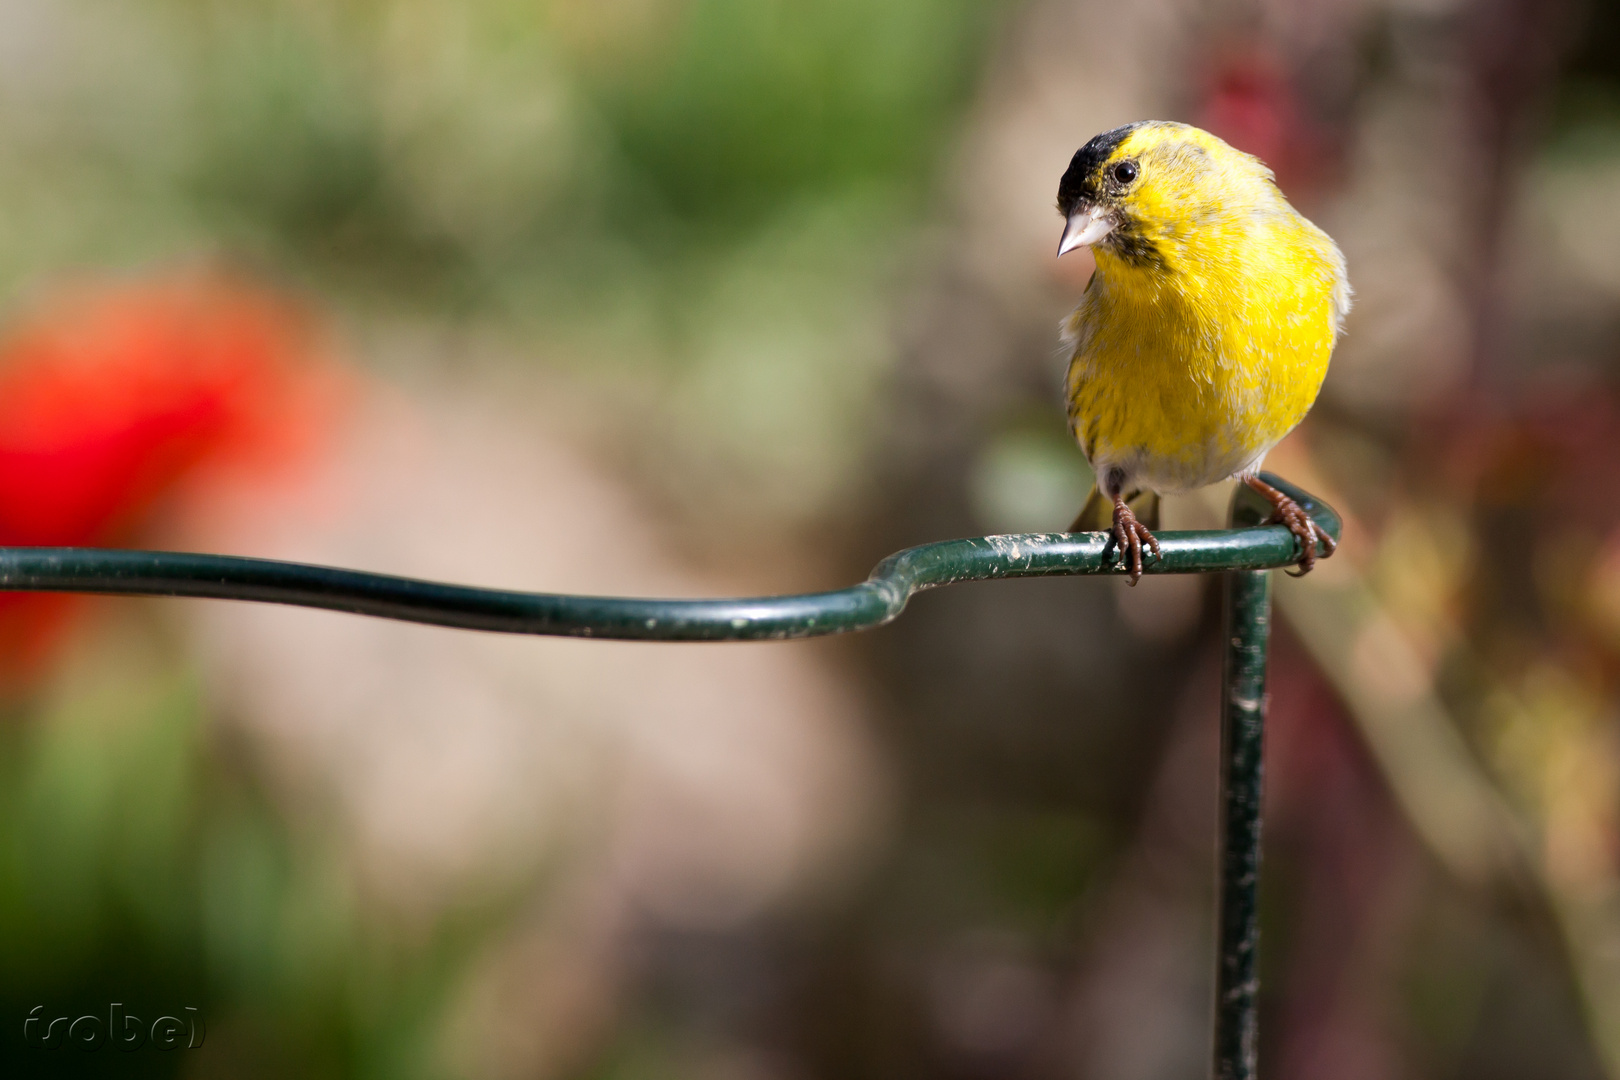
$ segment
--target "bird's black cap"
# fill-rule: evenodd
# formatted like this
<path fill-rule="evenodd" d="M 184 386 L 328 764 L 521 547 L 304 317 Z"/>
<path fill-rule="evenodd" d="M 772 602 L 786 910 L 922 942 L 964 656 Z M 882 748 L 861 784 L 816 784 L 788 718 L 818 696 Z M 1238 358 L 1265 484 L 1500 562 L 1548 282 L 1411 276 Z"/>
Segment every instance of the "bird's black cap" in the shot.
<path fill-rule="evenodd" d="M 1095 136 L 1076 152 L 1060 181 L 1058 196 L 1059 211 L 1068 215 L 1083 196 L 1095 198 L 1098 194 L 1095 181 L 1098 171 L 1125 138 L 1146 122 L 1140 121 L 1118 127 Z"/>

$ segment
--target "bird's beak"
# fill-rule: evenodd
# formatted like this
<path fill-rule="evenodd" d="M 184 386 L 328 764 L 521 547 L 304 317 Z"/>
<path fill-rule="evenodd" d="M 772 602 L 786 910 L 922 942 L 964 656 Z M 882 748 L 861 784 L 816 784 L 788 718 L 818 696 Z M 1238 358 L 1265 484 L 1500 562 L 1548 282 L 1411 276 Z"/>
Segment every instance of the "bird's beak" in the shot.
<path fill-rule="evenodd" d="M 1110 213 L 1100 205 L 1082 202 L 1068 217 L 1061 237 L 1057 255 L 1061 256 L 1078 247 L 1093 245 L 1107 236 L 1115 227 L 1115 221 Z"/>

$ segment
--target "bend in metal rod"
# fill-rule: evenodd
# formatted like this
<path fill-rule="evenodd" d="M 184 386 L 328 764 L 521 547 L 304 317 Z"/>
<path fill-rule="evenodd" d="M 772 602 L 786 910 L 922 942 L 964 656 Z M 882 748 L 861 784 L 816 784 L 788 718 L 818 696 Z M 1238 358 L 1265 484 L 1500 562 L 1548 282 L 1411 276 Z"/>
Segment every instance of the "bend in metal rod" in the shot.
<path fill-rule="evenodd" d="M 205 554 L 77 548 L 0 548 L 0 591 L 39 591 L 251 600 L 348 612 L 435 625 L 500 632 L 619 639 L 712 641 L 799 638 L 865 629 L 884 624 L 899 615 L 915 592 L 952 583 L 1002 578 L 1123 573 L 1116 551 L 1104 561 L 1105 533 L 1039 534 L 979 537 L 929 544 L 901 551 L 880 563 L 867 581 L 845 589 L 799 595 L 730 599 L 651 599 L 531 593 L 476 588 L 327 567 Z M 1298 559 L 1295 538 L 1282 526 L 1160 533 L 1162 558 L 1147 561 L 1148 574 L 1249 570 L 1290 565 Z M 1267 481 L 1291 494 L 1332 536 L 1339 536 L 1339 517 L 1321 501 L 1267 473 Z"/>

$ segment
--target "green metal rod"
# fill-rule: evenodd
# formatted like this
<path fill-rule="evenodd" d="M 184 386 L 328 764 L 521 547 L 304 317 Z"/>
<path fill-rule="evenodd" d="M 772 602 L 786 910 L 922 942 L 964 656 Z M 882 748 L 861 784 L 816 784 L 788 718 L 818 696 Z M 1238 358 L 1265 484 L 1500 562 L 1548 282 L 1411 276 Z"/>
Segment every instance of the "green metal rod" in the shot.
<path fill-rule="evenodd" d="M 206 554 L 79 548 L 0 548 L 0 590 L 189 597 L 259 601 L 355 613 L 442 626 L 500 632 L 616 639 L 680 641 L 765 640 L 809 637 L 872 628 L 896 618 L 916 591 L 959 582 L 1018 577 L 1124 573 L 1115 550 L 1104 561 L 1105 533 L 997 535 L 940 542 L 904 550 L 882 561 L 866 582 L 845 589 L 809 594 L 737 599 L 649 599 L 514 592 L 461 586 L 319 566 Z M 1160 533 L 1162 559 L 1148 559 L 1146 573 L 1193 573 L 1281 567 L 1298 560 L 1296 541 L 1285 527 L 1271 527 Z M 1292 495 L 1326 531 L 1338 537 L 1339 517 L 1321 501 L 1268 474 L 1268 481 Z"/>
<path fill-rule="evenodd" d="M 960 582 L 1016 577 L 1123 574 L 1120 557 L 1102 533 L 1042 534 L 983 537 L 940 542 L 903 550 L 880 563 L 866 582 L 845 589 L 788 596 L 703 600 L 578 596 L 483 589 L 320 566 L 206 554 L 78 548 L 0 548 L 0 590 L 233 599 L 318 608 L 442 626 L 512 633 L 661 641 L 727 641 L 801 638 L 872 628 L 896 618 L 916 591 Z M 1254 1080 L 1255 1067 L 1262 746 L 1270 599 L 1268 570 L 1293 564 L 1299 557 L 1296 540 L 1284 526 L 1261 526 L 1271 508 L 1245 485 L 1237 487 L 1229 530 L 1160 533 L 1161 557 L 1147 560 L 1146 574 L 1227 572 L 1227 662 L 1222 708 L 1221 843 L 1215 1066 L 1217 1080 Z M 1330 506 L 1269 473 L 1262 476 L 1291 496 L 1337 541 L 1342 523 Z"/>
<path fill-rule="evenodd" d="M 1258 888 L 1261 860 L 1264 725 L 1266 710 L 1267 647 L 1270 623 L 1270 573 L 1246 570 L 1226 575 L 1227 647 L 1222 702 L 1219 850 L 1220 856 L 1217 908 L 1218 944 L 1215 1035 L 1215 1077 L 1219 1080 L 1254 1080 L 1257 1066 L 1259 905 Z"/>
<path fill-rule="evenodd" d="M 1262 851 L 1263 745 L 1267 700 L 1268 649 L 1271 618 L 1270 573 L 1248 570 L 1225 575 L 1225 655 L 1221 704 L 1221 742 L 1217 914 L 1218 945 L 1214 1037 L 1214 1077 L 1218 1080 L 1255 1080 L 1257 1075 L 1259 903 L 1258 890 Z M 1242 488 L 1232 507 L 1231 522 L 1237 528 L 1263 519 L 1262 507 L 1241 497 Z"/>

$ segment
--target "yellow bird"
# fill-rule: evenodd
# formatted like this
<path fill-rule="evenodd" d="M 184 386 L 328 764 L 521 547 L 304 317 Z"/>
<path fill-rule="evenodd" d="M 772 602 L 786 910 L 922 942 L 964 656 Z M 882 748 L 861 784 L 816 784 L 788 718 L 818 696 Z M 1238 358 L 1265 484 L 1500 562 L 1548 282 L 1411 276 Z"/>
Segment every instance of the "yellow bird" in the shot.
<path fill-rule="evenodd" d="M 1079 307 L 1065 320 L 1061 337 L 1071 356 L 1066 385 L 1070 428 L 1095 472 L 1097 486 L 1071 530 L 1108 528 L 1135 585 L 1142 572 L 1143 544 L 1159 557 L 1158 542 L 1132 507 L 1140 494 L 1155 512 L 1158 494 L 1181 493 L 1234 477 L 1266 497 L 1299 542 L 1301 573 L 1313 567 L 1319 540 L 1328 556 L 1336 546 L 1295 501 L 1257 476 L 1266 453 L 1303 419 L 1317 397 L 1352 297 L 1343 256 L 1331 238 L 1292 208 L 1261 161 L 1192 126 L 1147 120 L 1095 136 L 1075 154 L 1059 185 L 1058 209 L 1066 219 L 1057 255 L 1090 245 L 1097 267 Z"/>

